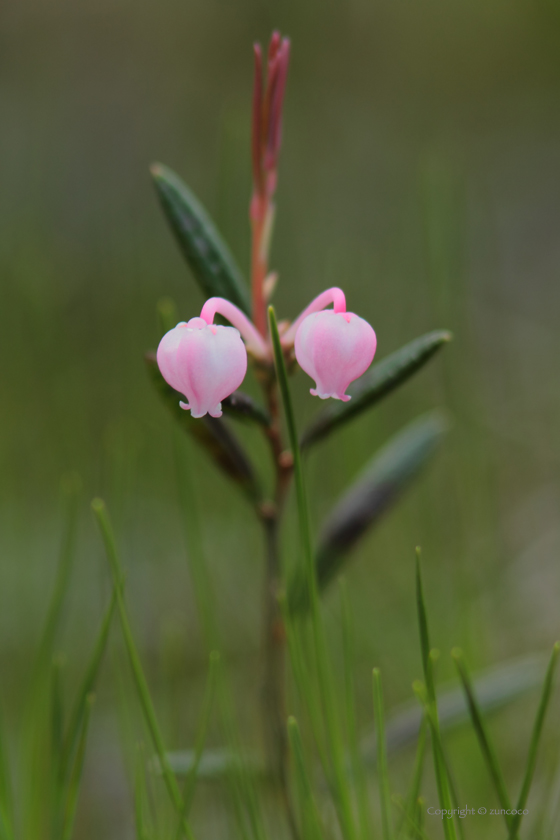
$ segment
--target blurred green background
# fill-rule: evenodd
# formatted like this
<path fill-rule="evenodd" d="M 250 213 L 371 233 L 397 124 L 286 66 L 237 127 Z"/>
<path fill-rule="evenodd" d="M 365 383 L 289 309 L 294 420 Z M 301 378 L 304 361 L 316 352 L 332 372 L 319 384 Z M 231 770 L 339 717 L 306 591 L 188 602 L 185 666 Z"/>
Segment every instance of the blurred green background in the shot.
<path fill-rule="evenodd" d="M 459 643 L 477 668 L 550 646 L 559 633 L 560 463 L 560 110 L 560 7 L 551 0 L 470 1 L 408 0 L 135 0 L 19 0 L 0 9 L 0 352 L 3 359 L 0 404 L 0 658 L 6 714 L 14 721 L 55 571 L 60 520 L 57 492 L 61 475 L 77 470 L 85 486 L 78 558 L 64 638 L 69 685 L 92 641 L 109 588 L 107 570 L 86 501 L 102 494 L 112 512 L 128 572 L 127 586 L 134 620 L 169 743 L 189 746 L 206 665 L 185 558 L 173 465 L 172 422 L 150 388 L 142 353 L 157 346 L 156 302 L 166 294 L 176 300 L 182 320 L 197 314 L 203 301 L 164 222 L 149 180 L 148 165 L 159 159 L 179 172 L 211 211 L 245 271 L 248 267 L 249 133 L 253 43 L 278 27 L 293 39 L 272 263 L 281 275 L 274 301 L 280 317 L 294 317 L 313 295 L 332 284 L 344 286 L 350 307 L 375 325 L 379 359 L 430 328 L 450 328 L 456 341 L 397 395 L 319 447 L 309 460 L 312 512 L 317 524 L 371 452 L 416 415 L 436 405 L 445 406 L 452 424 L 447 442 L 419 482 L 357 551 L 347 576 L 358 633 L 360 719 L 370 724 L 370 667 L 382 667 L 390 706 L 410 697 L 410 683 L 419 673 L 413 594 L 414 546 L 422 544 L 434 642 L 445 651 Z M 248 508 L 200 452 L 190 451 L 205 540 L 235 679 L 245 688 L 238 707 L 249 740 L 259 740 L 252 721 L 258 698 L 262 570 L 260 534 Z M 132 837 L 130 789 L 119 738 L 118 696 L 110 659 L 96 707 L 79 818 L 78 837 Z M 517 704 L 496 723 L 515 785 L 520 778 L 534 696 Z M 301 424 L 319 407 L 306 393 L 310 383 L 300 373 L 295 383 Z M 485 805 L 488 787 L 482 772 L 460 793 Z M 334 634 L 337 622 L 337 598 L 326 599 Z M 477 766 L 475 741 L 466 738 L 463 752 Z M 447 655 L 442 658 L 441 676 L 453 673 Z"/>

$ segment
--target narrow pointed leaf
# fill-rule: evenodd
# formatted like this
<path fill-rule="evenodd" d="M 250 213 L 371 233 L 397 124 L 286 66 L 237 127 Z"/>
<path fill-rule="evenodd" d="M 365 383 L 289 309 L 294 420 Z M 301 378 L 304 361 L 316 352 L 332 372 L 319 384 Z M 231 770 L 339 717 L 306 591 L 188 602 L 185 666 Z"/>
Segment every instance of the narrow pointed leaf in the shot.
<path fill-rule="evenodd" d="M 158 197 L 165 215 L 196 280 L 206 297 L 219 296 L 228 299 L 249 315 L 250 311 L 250 300 L 246 284 L 233 256 L 204 207 L 177 174 L 167 167 L 158 163 L 151 166 L 151 172 Z"/>
<path fill-rule="evenodd" d="M 501 810 L 504 811 L 504 817 L 508 830 L 511 823 L 510 811 L 512 807 L 502 771 L 487 729 L 486 725 L 466 663 L 461 649 L 455 648 L 452 652 L 452 656 L 456 665 L 463 687 L 472 723 L 490 776 L 500 803 Z"/>
<path fill-rule="evenodd" d="M 149 374 L 157 391 L 180 425 L 201 444 L 221 470 L 240 487 L 248 498 L 254 503 L 258 502 L 263 495 L 252 465 L 242 446 L 235 435 L 222 419 L 208 416 L 198 419 L 191 418 L 191 413 L 180 408 L 179 402 L 182 397 L 162 377 L 157 364 L 155 354 L 146 354 L 145 358 Z"/>
<path fill-rule="evenodd" d="M 333 401 L 320 412 L 304 432 L 301 441 L 301 448 L 305 449 L 321 440 L 366 409 L 370 408 L 406 381 L 429 361 L 452 337 L 450 331 L 436 330 L 416 339 L 373 366 L 370 370 L 347 390 L 352 398 L 349 402 Z"/>
<path fill-rule="evenodd" d="M 433 453 L 446 429 L 446 423 L 441 414 L 436 412 L 420 418 L 403 430 L 372 458 L 356 481 L 342 497 L 328 516 L 319 536 L 316 557 L 318 587 L 323 590 L 340 571 L 350 552 L 357 542 L 388 508 L 393 504 Z M 288 588 L 288 602 L 292 610 L 308 609 L 303 575 L 298 571 L 294 576 Z"/>
<path fill-rule="evenodd" d="M 516 805 L 516 814 L 512 819 L 509 840 L 516 840 L 518 836 L 522 815 L 525 810 L 532 782 L 536 764 L 537 755 L 547 711 L 553 689 L 555 672 L 560 651 L 560 642 L 555 642 L 545 677 L 538 709 L 533 728 L 529 750 L 529 754 L 522 786 Z"/>

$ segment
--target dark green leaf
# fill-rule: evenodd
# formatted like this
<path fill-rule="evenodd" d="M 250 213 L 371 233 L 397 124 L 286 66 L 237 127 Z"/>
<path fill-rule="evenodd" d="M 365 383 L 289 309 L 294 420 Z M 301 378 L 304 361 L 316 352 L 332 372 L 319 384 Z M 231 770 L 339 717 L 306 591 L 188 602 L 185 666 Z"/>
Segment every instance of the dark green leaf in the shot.
<path fill-rule="evenodd" d="M 349 552 L 368 529 L 394 502 L 434 451 L 446 428 L 446 421 L 437 411 L 417 420 L 396 436 L 379 452 L 373 457 L 355 483 L 342 497 L 328 516 L 319 536 L 316 558 L 318 584 L 320 589 L 324 589 L 340 570 Z M 308 602 L 305 592 L 305 583 L 302 573 L 298 570 L 288 589 L 288 602 L 292 610 L 306 609 Z"/>
<path fill-rule="evenodd" d="M 258 502 L 261 497 L 261 490 L 252 466 L 245 452 L 237 438 L 225 422 L 221 419 L 208 416 L 198 419 L 191 418 L 191 413 L 180 408 L 179 402 L 182 397 L 162 377 L 157 364 L 155 354 L 146 354 L 145 358 L 150 376 L 156 389 L 183 429 L 193 436 L 206 450 L 220 469 L 239 485 L 252 502 Z"/>
<path fill-rule="evenodd" d="M 322 439 L 364 410 L 371 407 L 402 384 L 424 365 L 440 348 L 451 340 L 451 332 L 436 330 L 416 339 L 375 365 L 355 383 L 349 387 L 348 391 L 352 398 L 349 402 L 332 401 L 330 405 L 322 410 L 303 433 L 301 444 L 302 449 L 306 448 Z"/>
<path fill-rule="evenodd" d="M 237 390 L 222 401 L 222 407 L 224 412 L 234 418 L 241 420 L 250 420 L 266 427 L 270 426 L 271 422 L 271 418 L 266 409 L 257 403 L 248 395 L 241 391 Z"/>
<path fill-rule="evenodd" d="M 191 191 L 172 170 L 159 163 L 151 166 L 151 173 L 162 208 L 196 280 L 207 297 L 218 296 L 223 297 L 232 302 L 249 315 L 251 310 L 249 294 L 241 273 L 231 253 L 205 209 Z"/>

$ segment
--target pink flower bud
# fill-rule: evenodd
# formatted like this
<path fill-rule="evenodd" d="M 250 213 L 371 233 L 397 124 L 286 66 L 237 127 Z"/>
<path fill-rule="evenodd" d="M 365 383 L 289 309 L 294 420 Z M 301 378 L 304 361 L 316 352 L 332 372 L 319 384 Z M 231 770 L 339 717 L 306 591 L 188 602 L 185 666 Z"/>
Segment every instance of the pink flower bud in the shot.
<path fill-rule="evenodd" d="M 294 343 L 296 359 L 303 370 L 316 381 L 316 389 L 310 389 L 311 394 L 324 399 L 331 397 L 347 402 L 351 397 L 345 394 L 348 385 L 363 374 L 371 364 L 376 350 L 376 335 L 371 326 L 364 320 L 355 314 L 343 311 L 334 311 L 338 308 L 335 302 L 335 310 L 316 311 L 304 317 L 298 327 Z"/>
<path fill-rule="evenodd" d="M 182 408 L 191 410 L 192 417 L 199 418 L 209 413 L 212 417 L 221 417 L 221 402 L 241 385 L 247 371 L 247 353 L 238 329 L 208 323 L 203 317 L 194 317 L 188 323 L 182 322 L 163 336 L 157 351 L 157 362 L 162 375 L 169 385 L 187 397 L 188 403 L 180 403 Z"/>

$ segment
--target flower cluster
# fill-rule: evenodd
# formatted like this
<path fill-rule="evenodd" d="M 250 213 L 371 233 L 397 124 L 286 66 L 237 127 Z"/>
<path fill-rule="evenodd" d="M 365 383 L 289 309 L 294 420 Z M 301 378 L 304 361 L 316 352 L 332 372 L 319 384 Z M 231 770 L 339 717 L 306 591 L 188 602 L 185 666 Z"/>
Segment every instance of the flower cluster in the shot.
<path fill-rule="evenodd" d="M 272 36 L 265 63 L 260 45 L 255 45 L 255 75 L 252 120 L 252 156 L 253 192 L 250 207 L 252 235 L 251 271 L 252 285 L 252 321 L 232 303 L 218 296 L 206 301 L 199 317 L 180 323 L 163 337 L 157 352 L 157 361 L 163 377 L 173 388 L 187 397 L 188 402 L 180 405 L 196 417 L 221 415 L 221 402 L 241 385 L 246 373 L 248 353 L 261 363 L 272 365 L 272 347 L 267 331 L 266 306 L 278 276 L 268 271 L 268 258 L 274 220 L 274 204 L 282 130 L 282 108 L 288 70 L 290 43 L 276 31 Z M 315 380 L 316 386 L 310 393 L 324 399 L 331 397 L 345 401 L 351 398 L 345 393 L 349 384 L 363 374 L 372 362 L 376 347 L 376 336 L 371 326 L 357 315 L 347 312 L 344 293 L 339 288 L 331 288 L 319 295 L 282 334 L 282 345 L 287 353 L 293 349 L 299 366 Z M 213 323 L 216 313 L 230 321 L 231 327 L 220 326 Z"/>
<path fill-rule="evenodd" d="M 232 303 L 222 298 L 214 297 L 205 302 L 199 317 L 180 323 L 164 335 L 158 347 L 157 360 L 162 375 L 173 388 L 187 397 L 188 403 L 180 403 L 182 408 L 190 409 L 193 417 L 201 417 L 208 413 L 215 418 L 221 416 L 221 401 L 234 392 L 242 383 L 247 370 L 247 352 L 260 362 L 270 362 L 272 358 L 270 342 L 259 333 L 253 323 Z M 293 346 L 297 361 L 303 370 L 317 383 L 310 393 L 324 399 L 331 397 L 345 401 L 351 398 L 345 393 L 349 384 L 363 374 L 372 362 L 376 347 L 376 334 L 367 322 L 355 314 L 347 311 L 344 293 L 339 288 L 330 288 L 315 298 L 283 334 L 282 345 L 287 352 Z M 220 326 L 213 323 L 216 313 L 224 316 L 233 326 Z M 332 302 L 333 309 L 325 309 Z"/>

